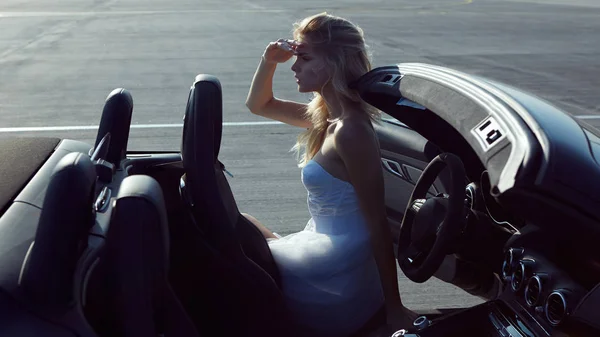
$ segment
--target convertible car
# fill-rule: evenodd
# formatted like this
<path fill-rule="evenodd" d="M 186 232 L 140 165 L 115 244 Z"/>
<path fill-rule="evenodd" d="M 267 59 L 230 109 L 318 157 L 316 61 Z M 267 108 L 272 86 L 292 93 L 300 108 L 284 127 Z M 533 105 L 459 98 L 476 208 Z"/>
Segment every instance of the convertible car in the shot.
<path fill-rule="evenodd" d="M 261 233 L 239 213 L 219 153 L 222 134 L 222 93 L 218 78 L 200 73 L 189 90 L 180 152 L 134 152 L 127 149 L 134 100 L 126 89 L 115 89 L 107 98 L 94 144 L 56 138 L 2 138 L 0 147 L 0 336 L 295 336 L 297 331 L 285 304 L 279 272 Z M 379 136 L 386 187 L 386 205 L 400 269 L 411 280 L 421 284 L 434 276 L 483 299 L 482 303 L 468 308 L 430 311 L 392 335 L 449 337 L 454 336 L 600 336 L 600 132 L 531 94 L 492 80 L 429 64 L 404 63 L 374 69 L 352 84 L 365 100 L 385 113 L 385 118 L 374 126 Z M 379 313 L 356 336 L 370 336 L 384 324 Z"/>

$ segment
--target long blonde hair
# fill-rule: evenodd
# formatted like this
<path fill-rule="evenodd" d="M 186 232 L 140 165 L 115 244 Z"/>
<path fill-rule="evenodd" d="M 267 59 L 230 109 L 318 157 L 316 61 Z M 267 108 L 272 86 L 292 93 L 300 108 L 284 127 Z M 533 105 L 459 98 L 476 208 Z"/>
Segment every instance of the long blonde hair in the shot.
<path fill-rule="evenodd" d="M 351 102 L 359 110 L 365 112 L 372 121 L 379 120 L 380 112 L 369 104 L 363 101 L 355 90 L 349 88 L 349 84 L 357 79 L 372 69 L 370 57 L 367 51 L 363 30 L 349 21 L 323 12 L 306 18 L 294 24 L 293 36 L 296 40 L 309 42 L 312 47 L 323 56 L 326 66 L 332 75 L 327 83 L 332 85 L 334 94 L 339 101 Z M 322 144 L 328 125 L 329 112 L 326 98 L 316 91 L 312 100 L 308 105 L 306 116 L 312 123 L 312 127 L 299 135 L 293 150 L 297 151 L 299 158 L 299 167 L 303 166 L 316 155 Z"/>

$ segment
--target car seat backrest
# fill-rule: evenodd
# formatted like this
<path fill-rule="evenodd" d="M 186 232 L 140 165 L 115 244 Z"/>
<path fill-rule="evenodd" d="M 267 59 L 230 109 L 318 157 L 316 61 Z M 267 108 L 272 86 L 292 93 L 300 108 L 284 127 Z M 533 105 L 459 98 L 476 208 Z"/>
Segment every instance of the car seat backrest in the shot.
<path fill-rule="evenodd" d="M 230 187 L 222 173 L 222 165 L 218 159 L 221 140 L 222 126 L 222 95 L 220 81 L 214 76 L 201 74 L 197 76 L 191 88 L 184 119 L 184 126 L 181 150 L 184 169 L 186 173 L 181 182 L 182 192 L 188 203 L 199 213 L 210 212 L 210 218 L 220 219 L 219 223 L 212 223 L 208 224 L 200 222 L 196 224 L 211 238 L 224 244 L 232 240 L 234 233 L 234 228 L 237 218 L 237 208 L 231 197 L 232 203 L 224 202 L 221 191 Z M 234 246 L 230 244 L 227 248 L 234 250 Z"/>
<path fill-rule="evenodd" d="M 192 208 L 198 226 L 218 248 L 232 254 L 244 254 L 272 277 L 277 285 L 281 283 L 278 271 L 269 248 L 261 232 L 240 213 L 226 176 L 224 165 L 218 158 L 222 135 L 222 89 L 218 79 L 212 75 L 199 74 L 191 88 L 185 115 L 182 148 L 183 167 L 186 173 L 180 184 L 182 196 Z"/>
<path fill-rule="evenodd" d="M 191 88 L 184 118 L 184 125 L 181 149 L 184 171 L 179 188 L 188 215 L 187 220 L 175 223 L 170 228 L 174 239 L 171 278 L 174 288 L 200 331 L 212 336 L 228 336 L 240 334 L 271 336 L 290 335 L 288 331 L 293 330 L 279 282 L 278 272 L 265 239 L 257 228 L 240 214 L 222 164 L 218 158 L 222 134 L 222 98 L 221 85 L 216 77 L 202 74 L 197 76 Z M 269 327 L 265 330 L 264 317 L 270 317 Z"/>
<path fill-rule="evenodd" d="M 70 305 L 74 298 L 74 276 L 80 255 L 86 247 L 88 232 L 94 223 L 93 201 L 95 192 L 96 174 L 94 165 L 88 155 L 81 153 L 74 152 L 66 155 L 58 162 L 49 181 L 34 242 L 22 272 L 20 284 L 25 293 L 35 302 L 41 303 L 45 306 L 53 306 L 57 308 Z"/>
<path fill-rule="evenodd" d="M 124 178 L 115 201 L 109 229 L 107 233 L 106 257 L 103 266 L 107 283 L 103 292 L 108 299 L 107 307 L 111 309 L 101 327 L 103 335 L 138 336 L 155 336 L 162 334 L 169 336 L 197 336 L 195 328 L 175 296 L 168 281 L 169 257 L 170 248 L 167 213 L 161 187 L 155 179 L 144 175 L 134 175 Z"/>

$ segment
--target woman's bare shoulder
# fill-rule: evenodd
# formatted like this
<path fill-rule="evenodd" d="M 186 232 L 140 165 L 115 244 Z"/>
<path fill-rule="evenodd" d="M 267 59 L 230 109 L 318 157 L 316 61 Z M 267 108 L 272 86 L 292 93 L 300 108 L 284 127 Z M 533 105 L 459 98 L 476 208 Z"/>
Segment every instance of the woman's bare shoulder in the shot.
<path fill-rule="evenodd" d="M 334 132 L 335 144 L 344 147 L 352 147 L 357 146 L 362 147 L 367 146 L 371 146 L 375 144 L 375 133 L 371 123 L 369 120 L 362 118 L 346 118 L 337 122 Z"/>

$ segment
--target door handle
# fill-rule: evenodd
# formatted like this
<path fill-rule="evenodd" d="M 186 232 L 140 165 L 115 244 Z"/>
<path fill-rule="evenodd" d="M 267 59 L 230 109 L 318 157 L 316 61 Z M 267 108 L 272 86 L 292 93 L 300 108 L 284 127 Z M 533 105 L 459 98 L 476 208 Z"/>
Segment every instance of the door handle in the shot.
<path fill-rule="evenodd" d="M 392 160 L 387 159 L 385 158 L 381 158 L 382 163 L 384 167 L 386 170 L 394 175 L 404 179 L 406 178 L 402 172 L 400 164 Z"/>

